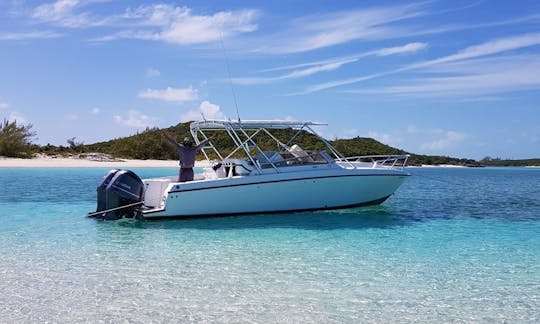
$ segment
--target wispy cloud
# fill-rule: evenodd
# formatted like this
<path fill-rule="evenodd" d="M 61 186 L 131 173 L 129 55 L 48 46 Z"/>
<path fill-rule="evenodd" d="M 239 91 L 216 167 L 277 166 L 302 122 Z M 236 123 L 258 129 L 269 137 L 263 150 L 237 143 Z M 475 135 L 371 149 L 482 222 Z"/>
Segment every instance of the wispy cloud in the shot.
<path fill-rule="evenodd" d="M 356 40 L 369 40 L 395 38 L 404 33 L 403 27 L 391 25 L 397 22 L 426 14 L 424 10 L 425 4 L 421 3 L 414 4 L 351 10 L 303 17 L 295 20 L 282 31 L 268 39 L 262 40 L 272 45 L 261 46 L 257 51 L 268 53 L 295 53 L 304 52 L 341 44 Z"/>
<path fill-rule="evenodd" d="M 121 125 L 137 128 L 141 128 L 152 127 L 156 125 L 158 119 L 146 115 L 134 110 L 129 110 L 126 116 L 115 115 L 113 118 L 115 122 Z"/>
<path fill-rule="evenodd" d="M 428 45 L 426 43 L 418 42 L 413 42 L 415 43 L 411 43 L 401 46 L 386 48 L 384 48 L 370 52 L 368 53 L 370 54 L 378 56 L 387 56 L 399 54 L 412 53 L 425 49 Z"/>
<path fill-rule="evenodd" d="M 209 14 L 195 14 L 191 8 L 160 3 L 143 5 L 133 8 L 128 8 L 118 13 L 100 14 L 100 11 L 94 9 L 91 5 L 106 2 L 112 2 L 112 0 L 59 0 L 35 6 L 27 14 L 33 21 L 67 29 L 82 28 L 107 27 L 108 33 L 91 40 L 102 42 L 120 39 L 136 39 L 154 41 L 160 41 L 182 45 L 202 44 L 257 30 L 256 20 L 260 15 L 259 10 L 249 9 L 243 9 L 231 11 L 220 11 Z"/>
<path fill-rule="evenodd" d="M 372 130 L 367 133 L 367 136 L 375 139 L 385 144 L 398 147 L 406 143 L 411 147 L 415 147 L 414 150 L 421 151 L 426 154 L 439 154 L 453 148 L 455 148 L 461 145 L 469 138 L 468 134 L 461 131 L 436 128 L 420 128 L 411 125 L 404 129 L 395 129 L 388 131 L 376 131 Z"/>
<path fill-rule="evenodd" d="M 92 15 L 88 12 L 78 12 L 78 9 L 93 3 L 108 2 L 107 0 L 87 0 L 83 1 L 77 0 L 57 0 L 57 1 L 40 5 L 34 8 L 31 14 L 31 17 L 40 21 L 50 23 L 57 26 L 72 28 L 83 28 L 104 25 L 105 20 Z"/>
<path fill-rule="evenodd" d="M 11 112 L 8 117 L 7 116 L 8 121 L 12 122 L 16 121 L 19 124 L 26 124 L 27 122 L 27 121 L 26 117 L 21 114 L 17 112 Z"/>
<path fill-rule="evenodd" d="M 96 115 L 100 113 L 101 111 L 101 109 L 97 107 L 93 107 L 92 109 L 91 107 L 90 113 Z"/>
<path fill-rule="evenodd" d="M 426 150 L 430 152 L 443 152 L 448 149 L 455 146 L 464 141 L 467 137 L 467 135 L 463 133 L 455 131 L 440 131 L 437 139 L 429 142 L 426 142 L 421 145 L 421 149 Z"/>
<path fill-rule="evenodd" d="M 409 65 L 406 69 L 413 69 L 442 63 L 451 62 L 485 56 L 523 48 L 540 44 L 540 33 L 532 33 L 523 35 L 501 38 L 486 42 L 481 44 L 468 47 L 458 53 L 432 60 Z"/>
<path fill-rule="evenodd" d="M 337 87 L 347 85 L 353 84 L 373 79 L 381 77 L 387 75 L 396 73 L 402 71 L 398 70 L 387 72 L 376 73 L 359 77 L 345 79 L 327 82 L 314 85 L 307 87 L 304 91 L 298 94 L 306 94 L 320 91 Z"/>
<path fill-rule="evenodd" d="M 151 67 L 146 70 L 146 76 L 151 78 L 154 77 L 158 77 L 162 74 L 161 73 L 158 69 Z"/>
<path fill-rule="evenodd" d="M 391 134 L 392 133 L 388 133 L 373 131 L 369 131 L 367 136 L 373 138 L 382 143 L 387 145 L 396 146 L 404 141 L 402 135 L 399 135 L 395 133 Z"/>
<path fill-rule="evenodd" d="M 540 13 L 535 13 L 535 14 L 495 21 L 480 23 L 464 24 L 460 24 L 446 25 L 428 28 L 425 27 L 421 28 L 411 29 L 408 31 L 409 35 L 407 36 L 416 36 L 436 34 L 479 29 L 512 25 L 520 24 L 525 23 L 536 23 L 540 21 Z"/>
<path fill-rule="evenodd" d="M 143 5 L 133 10 L 128 10 L 122 15 L 117 16 L 115 20 L 125 23 L 132 24 L 132 28 L 126 28 L 112 34 L 95 39 L 97 41 L 108 41 L 125 38 L 167 42 L 182 45 L 187 45 L 207 43 L 244 33 L 248 33 L 257 30 L 257 25 L 255 21 L 259 15 L 258 10 L 247 9 L 232 11 L 222 11 L 207 15 L 194 14 L 190 8 L 180 7 L 164 4 L 154 4 L 152 5 Z"/>
<path fill-rule="evenodd" d="M 344 129 L 342 130 L 343 138 L 350 138 L 356 136 L 358 133 L 358 129 L 354 128 L 347 128 L 349 129 Z"/>
<path fill-rule="evenodd" d="M 530 33 L 516 36 L 501 38 L 465 48 L 457 53 L 431 60 L 411 64 L 397 69 L 354 78 L 332 81 L 308 87 L 303 93 L 309 93 L 328 89 L 346 85 L 349 85 L 385 76 L 402 72 L 424 69 L 454 62 L 464 61 L 491 55 L 500 54 L 509 51 L 516 50 L 532 46 L 540 45 L 540 33 Z M 460 81 L 482 82 L 484 78 L 479 78 L 476 76 L 459 76 L 448 79 L 456 81 L 455 86 L 457 87 Z M 432 79 L 425 79 L 426 87 L 429 87 L 429 83 L 433 81 Z M 440 79 L 442 83 L 449 80 Z M 475 68 L 474 65 L 469 65 L 470 68 Z M 514 62 L 519 66 L 520 62 Z M 358 91 L 365 93 L 363 89 Z M 483 86 L 478 83 L 477 86 Z M 504 80 L 499 81 L 504 82 Z"/>
<path fill-rule="evenodd" d="M 427 47 L 427 43 L 416 42 L 400 46 L 383 48 L 343 58 L 337 58 L 326 60 L 274 68 L 265 70 L 260 72 L 269 72 L 294 69 L 293 71 L 279 76 L 271 77 L 255 77 L 233 78 L 232 82 L 236 84 L 261 84 L 304 77 L 323 72 L 335 71 L 345 65 L 357 62 L 362 58 L 372 56 L 387 56 L 400 54 L 413 53 L 421 50 Z"/>
<path fill-rule="evenodd" d="M 79 119 L 79 116 L 76 114 L 70 113 L 65 115 L 64 114 L 64 119 L 68 120 L 69 121 L 74 121 Z"/>
<path fill-rule="evenodd" d="M 208 101 L 203 101 L 197 109 L 191 110 L 181 116 L 181 121 L 184 122 L 202 120 L 203 116 L 206 119 L 216 119 L 221 120 L 225 119 L 225 115 L 221 110 L 219 106 Z"/>
<path fill-rule="evenodd" d="M 9 108 L 9 104 L 6 102 L 0 101 L 0 109 L 5 109 Z"/>
<path fill-rule="evenodd" d="M 164 89 L 147 89 L 140 92 L 137 97 L 147 99 L 152 99 L 171 102 L 176 102 L 178 103 L 192 101 L 198 99 L 197 89 L 195 91 L 192 87 L 186 88 L 176 88 L 168 87 Z"/>
<path fill-rule="evenodd" d="M 346 58 L 344 59 L 337 59 L 334 61 L 328 61 L 323 63 L 317 64 L 310 64 L 311 66 L 307 68 L 303 69 L 295 70 L 289 73 L 282 75 L 274 77 L 251 77 L 233 78 L 232 82 L 236 84 L 242 84 L 246 85 L 253 84 L 258 84 L 271 83 L 273 82 L 304 77 L 318 73 L 332 71 L 337 69 L 344 65 L 358 61 L 358 58 Z"/>
<path fill-rule="evenodd" d="M 540 74 L 536 71 L 540 71 L 540 55 L 517 55 L 492 58 L 470 60 L 459 62 L 442 64 L 434 71 L 447 71 L 445 76 L 429 77 L 409 79 L 406 84 L 379 88 L 362 89 L 354 92 L 366 94 L 379 94 L 422 97 L 440 97 L 459 96 L 461 101 L 468 96 L 480 97 L 492 101 L 496 98 L 500 99 L 500 95 L 505 92 L 540 89 Z"/>
<path fill-rule="evenodd" d="M 61 34 L 53 31 L 30 31 L 28 32 L 24 32 L 4 33 L 0 33 L 0 41 L 18 41 L 23 40 L 42 39 L 46 39 L 57 38 L 62 36 Z"/>

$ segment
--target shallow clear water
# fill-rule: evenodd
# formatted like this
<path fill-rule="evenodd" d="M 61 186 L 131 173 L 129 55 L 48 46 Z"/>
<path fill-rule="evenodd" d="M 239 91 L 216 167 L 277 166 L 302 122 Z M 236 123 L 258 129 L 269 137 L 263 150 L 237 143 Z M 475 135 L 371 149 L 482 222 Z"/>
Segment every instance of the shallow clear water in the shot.
<path fill-rule="evenodd" d="M 86 218 L 85 213 L 95 210 L 95 189 L 107 169 L 0 169 L 0 322 L 288 322 L 346 323 L 385 322 L 540 322 L 540 169 L 515 168 L 487 169 L 409 169 L 412 175 L 397 193 L 380 206 L 324 212 L 233 217 L 182 221 L 139 222 L 135 221 L 102 222 Z M 175 174 L 176 168 L 168 169 L 133 169 L 143 177 Z"/>

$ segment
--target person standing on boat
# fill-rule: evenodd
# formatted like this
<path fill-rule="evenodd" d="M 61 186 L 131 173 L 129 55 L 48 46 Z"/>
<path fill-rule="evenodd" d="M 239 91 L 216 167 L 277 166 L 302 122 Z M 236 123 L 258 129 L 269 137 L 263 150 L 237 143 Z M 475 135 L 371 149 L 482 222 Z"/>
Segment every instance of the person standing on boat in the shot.
<path fill-rule="evenodd" d="M 168 142 L 174 147 L 175 147 L 179 154 L 179 163 L 180 167 L 179 174 L 179 182 L 185 182 L 194 180 L 194 175 L 193 168 L 195 163 L 196 155 L 200 149 L 206 145 L 210 140 L 210 138 L 203 140 L 198 146 L 194 146 L 192 141 L 189 137 L 185 137 L 182 144 L 177 143 L 174 139 L 166 135 Z"/>

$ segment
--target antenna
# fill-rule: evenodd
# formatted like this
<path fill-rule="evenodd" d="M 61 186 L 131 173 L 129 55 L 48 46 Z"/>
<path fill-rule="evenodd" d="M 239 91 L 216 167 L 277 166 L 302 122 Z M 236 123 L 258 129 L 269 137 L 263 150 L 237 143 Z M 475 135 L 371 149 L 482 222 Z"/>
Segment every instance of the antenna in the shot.
<path fill-rule="evenodd" d="M 224 59 L 226 64 L 227 72 L 232 93 L 235 105 L 237 118 L 239 118 L 238 119 L 239 124 L 241 119 L 240 117 L 237 100 L 236 95 L 232 81 L 230 70 L 229 62 L 226 49 L 225 48 L 223 40 L 223 36 L 221 32 L 220 33 L 220 40 L 222 47 L 224 55 Z"/>

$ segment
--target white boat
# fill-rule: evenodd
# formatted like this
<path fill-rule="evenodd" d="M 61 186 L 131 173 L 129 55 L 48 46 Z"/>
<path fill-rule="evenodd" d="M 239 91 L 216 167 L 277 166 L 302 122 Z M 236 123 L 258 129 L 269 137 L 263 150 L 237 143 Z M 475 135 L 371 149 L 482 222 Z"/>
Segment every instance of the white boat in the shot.
<path fill-rule="evenodd" d="M 195 142 L 199 143 L 218 132 L 226 132 L 237 148 L 226 154 L 210 142 L 201 150 L 209 164 L 189 182 L 178 182 L 178 176 L 145 179 L 141 180 L 131 171 L 112 170 L 98 189 L 98 209 L 96 215 L 106 218 L 130 217 L 134 215 L 144 219 L 200 217 L 247 214 L 291 212 L 355 207 L 382 203 L 391 196 L 409 175 L 405 170 L 409 155 L 378 155 L 345 157 L 326 140 L 317 134 L 312 127 L 325 124 L 294 121 L 244 121 L 207 120 L 191 123 L 190 129 Z M 318 140 L 320 149 L 306 151 L 297 144 L 298 138 L 308 136 Z M 270 141 L 274 144 L 274 151 L 263 150 L 257 143 L 263 143 L 267 149 Z M 293 135 L 285 141 L 282 137 L 285 133 Z"/>

